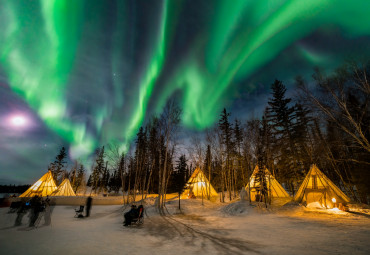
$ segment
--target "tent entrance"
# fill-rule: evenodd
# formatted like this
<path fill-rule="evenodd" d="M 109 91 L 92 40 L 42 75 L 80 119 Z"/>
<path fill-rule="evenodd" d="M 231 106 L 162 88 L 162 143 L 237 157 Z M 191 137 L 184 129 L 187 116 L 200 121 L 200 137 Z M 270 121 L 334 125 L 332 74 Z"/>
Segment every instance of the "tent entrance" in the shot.
<path fill-rule="evenodd" d="M 294 198 L 294 200 L 307 205 L 308 207 L 312 207 L 333 208 L 349 202 L 350 200 L 335 184 L 318 169 L 316 165 L 312 165 L 304 180 Z"/>

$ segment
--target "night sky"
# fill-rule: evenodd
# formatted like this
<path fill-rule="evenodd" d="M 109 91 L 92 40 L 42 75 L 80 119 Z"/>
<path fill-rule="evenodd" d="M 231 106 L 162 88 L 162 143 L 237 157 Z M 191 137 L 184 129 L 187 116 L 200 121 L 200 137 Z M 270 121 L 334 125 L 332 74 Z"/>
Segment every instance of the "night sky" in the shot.
<path fill-rule="evenodd" d="M 329 73 L 348 60 L 363 61 L 370 58 L 370 0 L 339 1 L 335 0 L 257 0 L 202 0 L 173 1 L 65 0 L 0 0 L 0 184 L 17 183 L 32 183 L 45 172 L 62 145 L 68 147 L 70 159 L 85 159 L 99 146 L 117 142 L 123 151 L 128 148 L 139 128 L 151 115 L 160 113 L 163 106 L 170 97 L 176 98 L 183 109 L 183 127 L 190 132 L 202 130 L 213 125 L 218 118 L 224 106 L 238 118 L 245 119 L 252 114 L 259 115 L 267 102 L 270 85 L 277 77 L 292 91 L 294 76 L 301 75 L 309 80 L 315 66 Z"/>

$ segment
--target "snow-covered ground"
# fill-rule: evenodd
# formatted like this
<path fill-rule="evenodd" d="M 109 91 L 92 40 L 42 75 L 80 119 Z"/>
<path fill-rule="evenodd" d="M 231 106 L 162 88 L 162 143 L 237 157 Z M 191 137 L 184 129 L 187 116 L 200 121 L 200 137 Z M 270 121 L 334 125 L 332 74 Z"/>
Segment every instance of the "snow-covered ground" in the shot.
<path fill-rule="evenodd" d="M 193 252 L 201 254 L 370 254 L 370 218 L 365 215 L 323 210 L 307 209 L 292 203 L 281 207 L 274 207 L 266 210 L 262 207 L 249 206 L 247 202 L 237 202 L 224 204 L 205 201 L 203 206 L 201 200 L 181 200 L 182 212 L 177 211 L 178 200 L 171 201 L 167 205 L 168 210 L 166 216 L 160 216 L 153 207 L 153 198 L 147 200 L 145 220 L 144 225 L 127 227 L 122 226 L 123 219 L 122 215 L 124 211 L 129 209 L 118 205 L 96 205 L 92 207 L 91 217 L 79 219 L 74 217 L 74 206 L 55 206 L 52 215 L 52 226 L 42 226 L 43 219 L 38 229 L 27 229 L 27 214 L 23 219 L 23 226 L 13 227 L 17 214 L 7 214 L 8 208 L 0 208 L 0 254 L 160 254 L 189 254 Z"/>

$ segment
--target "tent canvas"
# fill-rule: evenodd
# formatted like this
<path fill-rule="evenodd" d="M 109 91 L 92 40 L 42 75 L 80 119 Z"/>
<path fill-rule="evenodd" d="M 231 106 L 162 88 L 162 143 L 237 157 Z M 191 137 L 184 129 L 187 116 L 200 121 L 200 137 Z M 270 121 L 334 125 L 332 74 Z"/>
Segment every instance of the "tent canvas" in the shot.
<path fill-rule="evenodd" d="M 202 194 L 204 198 L 211 197 L 216 197 L 219 195 L 210 183 L 207 178 L 203 172 L 200 168 L 196 168 L 186 184 L 186 188 L 183 193 L 183 195 L 185 195 L 189 198 L 192 192 L 196 197 L 202 197 Z"/>
<path fill-rule="evenodd" d="M 47 196 L 52 194 L 57 188 L 57 187 L 53 178 L 51 171 L 49 171 L 44 175 L 22 194 L 21 193 L 20 197 L 33 197 L 37 195 L 38 196 Z"/>
<path fill-rule="evenodd" d="M 315 164 L 311 166 L 310 170 L 304 180 L 294 198 L 295 201 L 309 205 L 311 203 L 319 204 L 323 207 L 330 208 L 334 208 L 336 203 L 342 203 L 344 204 L 350 202 L 350 199 L 324 174 L 323 174 Z"/>
<path fill-rule="evenodd" d="M 275 198 L 289 198 L 290 196 L 280 184 L 274 177 L 266 167 L 264 171 L 267 186 L 269 194 L 270 197 Z M 257 192 L 260 186 L 259 182 L 255 181 L 257 172 L 258 172 L 260 167 L 256 166 L 250 178 L 249 182 L 246 186 L 246 190 L 249 195 L 249 191 L 250 193 L 250 197 L 251 201 L 256 201 L 256 198 Z M 249 188 L 250 185 L 250 190 Z"/>
<path fill-rule="evenodd" d="M 76 196 L 76 195 L 71 186 L 70 182 L 68 178 L 65 178 L 62 183 L 58 186 L 57 190 L 52 193 L 52 196 Z"/>

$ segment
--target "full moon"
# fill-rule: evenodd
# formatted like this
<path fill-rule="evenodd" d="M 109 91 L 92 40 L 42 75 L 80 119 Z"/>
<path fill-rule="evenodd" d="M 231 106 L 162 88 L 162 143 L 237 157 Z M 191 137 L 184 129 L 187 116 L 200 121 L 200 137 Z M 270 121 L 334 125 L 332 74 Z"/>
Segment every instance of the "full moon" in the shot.
<path fill-rule="evenodd" d="M 11 118 L 11 121 L 12 125 L 19 127 L 24 126 L 26 124 L 26 120 L 25 117 L 21 116 L 15 116 Z"/>

